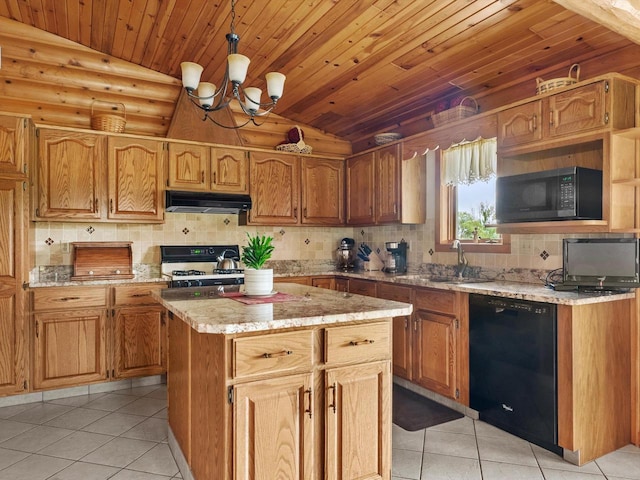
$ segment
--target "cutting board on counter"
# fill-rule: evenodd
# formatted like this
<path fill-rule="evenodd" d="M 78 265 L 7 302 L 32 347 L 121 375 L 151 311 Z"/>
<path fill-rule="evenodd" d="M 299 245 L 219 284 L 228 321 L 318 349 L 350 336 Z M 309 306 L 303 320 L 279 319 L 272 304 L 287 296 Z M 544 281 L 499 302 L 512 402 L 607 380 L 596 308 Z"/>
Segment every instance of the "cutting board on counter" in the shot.
<path fill-rule="evenodd" d="M 74 271 L 71 280 L 78 281 L 113 279 L 129 279 L 134 278 L 132 263 L 132 242 L 72 242 L 73 252 L 73 265 Z"/>

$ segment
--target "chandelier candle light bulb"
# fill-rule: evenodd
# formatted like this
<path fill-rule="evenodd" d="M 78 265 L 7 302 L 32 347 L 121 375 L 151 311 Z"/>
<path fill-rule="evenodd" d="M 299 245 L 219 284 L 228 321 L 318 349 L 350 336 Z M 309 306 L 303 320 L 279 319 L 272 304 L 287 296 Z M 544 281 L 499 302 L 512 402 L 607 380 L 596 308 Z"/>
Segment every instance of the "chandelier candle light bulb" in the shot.
<path fill-rule="evenodd" d="M 217 90 L 215 84 L 206 82 L 200 83 L 203 67 L 195 62 L 181 62 L 181 69 L 183 86 L 192 103 L 204 111 L 204 120 L 208 119 L 221 127 L 234 129 L 239 128 L 251 122 L 257 126 L 256 117 L 266 116 L 272 111 L 283 94 L 285 77 L 281 72 L 270 72 L 265 75 L 268 95 L 271 101 L 263 104 L 260 99 L 262 90 L 255 87 L 242 88 L 242 86 L 246 79 L 250 62 L 248 57 L 237 52 L 240 38 L 235 32 L 235 6 L 236 0 L 231 0 L 231 16 L 230 33 L 226 34 L 227 46 L 227 63 L 223 80 Z M 243 112 L 250 118 L 243 124 L 230 126 L 219 123 L 210 113 L 226 108 L 233 99 L 237 101 Z M 244 93 L 244 102 L 240 97 Z M 260 107 L 266 109 L 261 111 Z"/>

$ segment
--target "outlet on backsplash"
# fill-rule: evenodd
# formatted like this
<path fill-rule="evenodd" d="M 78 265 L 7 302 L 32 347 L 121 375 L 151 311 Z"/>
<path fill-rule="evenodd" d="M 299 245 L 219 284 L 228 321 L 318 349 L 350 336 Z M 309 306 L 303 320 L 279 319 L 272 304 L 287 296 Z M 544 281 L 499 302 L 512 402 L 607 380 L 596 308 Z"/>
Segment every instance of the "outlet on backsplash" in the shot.
<path fill-rule="evenodd" d="M 70 243 L 68 242 L 61 242 L 61 252 L 65 254 L 69 254 L 70 252 Z"/>

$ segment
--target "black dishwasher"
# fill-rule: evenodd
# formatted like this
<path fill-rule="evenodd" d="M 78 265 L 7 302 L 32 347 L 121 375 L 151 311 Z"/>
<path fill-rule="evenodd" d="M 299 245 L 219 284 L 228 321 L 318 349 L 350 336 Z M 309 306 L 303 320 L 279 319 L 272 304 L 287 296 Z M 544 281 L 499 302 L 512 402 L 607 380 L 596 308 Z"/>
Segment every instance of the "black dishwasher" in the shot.
<path fill-rule="evenodd" d="M 480 419 L 486 422 L 561 455 L 563 450 L 557 445 L 557 378 L 556 305 L 475 294 L 469 294 L 470 407 L 479 412 Z"/>

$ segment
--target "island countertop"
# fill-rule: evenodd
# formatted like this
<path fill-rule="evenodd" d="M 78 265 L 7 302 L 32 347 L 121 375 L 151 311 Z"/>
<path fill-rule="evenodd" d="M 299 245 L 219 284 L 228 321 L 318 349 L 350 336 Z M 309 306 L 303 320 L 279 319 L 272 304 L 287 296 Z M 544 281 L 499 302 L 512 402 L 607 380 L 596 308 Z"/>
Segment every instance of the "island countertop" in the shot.
<path fill-rule="evenodd" d="M 413 309 L 411 304 L 404 303 L 296 284 L 278 283 L 275 288 L 280 292 L 294 297 L 290 300 L 282 302 L 253 304 L 245 305 L 232 296 L 217 295 L 217 287 L 166 289 L 153 295 L 162 305 L 189 325 L 199 333 L 226 334 L 266 331 L 275 329 L 294 328 L 378 319 L 383 318 L 410 315 Z M 189 298 L 189 292 L 199 291 L 201 296 Z"/>

